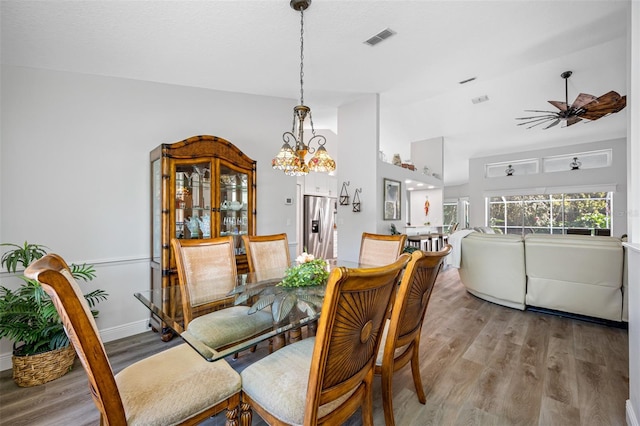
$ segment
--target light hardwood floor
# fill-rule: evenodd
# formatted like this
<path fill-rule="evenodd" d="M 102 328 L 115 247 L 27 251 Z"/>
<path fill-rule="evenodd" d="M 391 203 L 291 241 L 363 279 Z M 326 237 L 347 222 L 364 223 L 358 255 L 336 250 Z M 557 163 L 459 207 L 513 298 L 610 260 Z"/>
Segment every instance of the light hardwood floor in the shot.
<path fill-rule="evenodd" d="M 480 300 L 468 294 L 459 282 L 457 270 L 450 269 L 441 273 L 429 306 L 423 329 L 421 347 L 421 371 L 427 397 L 427 405 L 421 405 L 415 395 L 409 367 L 397 373 L 394 382 L 394 405 L 397 425 L 598 425 L 625 425 L 625 402 L 628 397 L 628 339 L 626 330 L 547 314 L 509 309 Z M 99 417 L 89 393 L 84 372 L 77 360 L 74 370 L 58 380 L 34 388 L 19 388 L 13 382 L 8 371 L 0 373 L 0 425 L 99 425 Z M 179 343 L 179 338 L 164 344 L 153 331 L 106 344 L 113 368 L 116 372 L 138 359 Z M 240 371 L 253 360 L 267 354 L 265 345 L 253 353 L 243 352 L 238 359 L 228 361 Z M 384 425 L 378 378 L 375 382 L 374 425 Z M 224 415 L 218 415 L 203 424 L 212 426 L 224 425 Z M 350 426 L 361 425 L 358 413 L 346 423 Z M 253 425 L 265 424 L 255 415 Z"/>

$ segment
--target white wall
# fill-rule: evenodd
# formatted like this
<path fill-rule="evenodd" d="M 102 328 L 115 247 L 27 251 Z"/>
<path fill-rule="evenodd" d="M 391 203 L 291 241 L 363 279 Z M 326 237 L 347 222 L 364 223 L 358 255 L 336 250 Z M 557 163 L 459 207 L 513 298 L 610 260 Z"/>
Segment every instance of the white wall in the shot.
<path fill-rule="evenodd" d="M 290 128 L 293 100 L 264 97 L 121 79 L 7 66 L 2 65 L 1 94 L 0 242 L 21 243 L 27 241 L 46 245 L 72 263 L 87 262 L 97 264 L 97 278 L 85 288 L 104 288 L 110 295 L 109 300 L 99 305 L 98 325 L 106 341 L 144 330 L 148 316 L 146 309 L 133 297 L 133 292 L 149 288 L 150 216 L 149 152 L 159 144 L 175 142 L 194 135 L 207 134 L 219 136 L 232 142 L 257 162 L 258 184 L 257 221 L 259 234 L 287 231 L 290 242 L 295 243 L 296 206 L 283 204 L 286 197 L 295 198 L 296 180 L 270 168 L 271 159 L 282 144 L 281 134 Z M 0 370 L 10 368 L 10 343 L 4 340 L 0 342 Z M 20 282 L 3 272 L 0 284 L 11 287 Z"/>
<path fill-rule="evenodd" d="M 342 187 L 343 182 L 350 182 L 348 189 L 350 205 L 344 206 L 338 205 L 337 221 L 339 241 L 338 246 L 338 259 L 357 262 L 362 232 L 378 232 L 377 223 L 380 202 L 382 182 L 378 182 L 376 174 L 376 165 L 378 157 L 378 148 L 379 99 L 378 95 L 367 95 L 356 101 L 340 107 L 338 111 L 338 150 L 340 158 L 353 160 L 338 167 L 337 174 L 337 182 L 338 192 Z M 352 211 L 352 200 L 356 188 L 363 188 L 359 196 L 361 204 L 361 211 L 357 213 Z"/>
<path fill-rule="evenodd" d="M 410 191 L 411 203 L 410 222 L 412 226 L 422 226 L 429 222 L 429 226 L 443 226 L 443 190 L 439 187 L 438 189 L 422 190 L 418 190 Z M 429 202 L 429 210 L 427 215 L 425 215 L 424 206 L 425 202 L 428 198 Z"/>
<path fill-rule="evenodd" d="M 628 50 L 629 61 L 630 66 L 628 72 L 629 92 L 627 96 L 629 101 L 626 110 L 628 126 L 627 162 L 629 172 L 627 177 L 628 187 L 628 231 L 630 244 L 627 246 L 629 278 L 629 387 L 629 399 L 627 403 L 627 423 L 631 426 L 638 426 L 640 422 L 640 365 L 638 361 L 640 357 L 640 191 L 640 119 L 640 106 L 637 102 L 640 98 L 640 3 L 631 0 L 630 4 Z"/>
<path fill-rule="evenodd" d="M 435 173 L 439 175 L 439 179 L 442 179 L 444 168 L 444 137 L 438 137 L 410 143 L 411 145 L 411 160 L 416 167 L 416 170 L 422 173 L 425 167 L 429 167 L 431 174 Z"/>
<path fill-rule="evenodd" d="M 471 159 L 469 163 L 469 178 L 468 188 L 470 200 L 470 227 L 484 226 L 485 216 L 485 197 L 488 193 L 499 192 L 514 194 L 552 193 L 555 188 L 565 191 L 569 188 L 577 188 L 584 187 L 587 192 L 593 186 L 604 185 L 615 187 L 613 202 L 614 206 L 613 217 L 612 235 L 617 236 L 627 233 L 627 225 L 626 214 L 627 210 L 626 139 L 616 139 L 612 140 L 537 150 Z M 562 172 L 507 176 L 494 178 L 485 178 L 484 167 L 488 164 L 576 153 L 600 150 L 609 148 L 613 150 L 611 167 L 573 171 L 569 170 Z"/>

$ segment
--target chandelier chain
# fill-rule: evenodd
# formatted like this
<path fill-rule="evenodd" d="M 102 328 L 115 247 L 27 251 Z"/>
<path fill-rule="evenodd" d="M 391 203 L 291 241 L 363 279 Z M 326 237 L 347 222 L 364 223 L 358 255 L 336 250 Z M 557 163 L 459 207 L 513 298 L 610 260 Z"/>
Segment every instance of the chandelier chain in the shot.
<path fill-rule="evenodd" d="M 304 69 L 303 60 L 304 62 L 304 10 L 302 9 L 300 10 L 301 20 L 300 43 L 300 104 L 304 106 L 304 91 L 303 87 Z"/>

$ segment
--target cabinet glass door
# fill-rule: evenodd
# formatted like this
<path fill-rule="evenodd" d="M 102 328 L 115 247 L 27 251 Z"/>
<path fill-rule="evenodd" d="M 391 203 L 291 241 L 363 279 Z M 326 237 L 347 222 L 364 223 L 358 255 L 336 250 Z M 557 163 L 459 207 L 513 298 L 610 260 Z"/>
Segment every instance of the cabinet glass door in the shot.
<path fill-rule="evenodd" d="M 249 217 L 248 174 L 241 171 L 235 170 L 221 163 L 220 170 L 220 216 L 221 236 L 233 235 L 235 244 L 235 254 L 244 254 L 245 252 L 241 236 L 248 234 L 249 226 Z"/>
<path fill-rule="evenodd" d="M 199 162 L 195 163 L 177 164 L 175 170 L 175 237 L 181 239 L 211 238 L 211 162 Z"/>

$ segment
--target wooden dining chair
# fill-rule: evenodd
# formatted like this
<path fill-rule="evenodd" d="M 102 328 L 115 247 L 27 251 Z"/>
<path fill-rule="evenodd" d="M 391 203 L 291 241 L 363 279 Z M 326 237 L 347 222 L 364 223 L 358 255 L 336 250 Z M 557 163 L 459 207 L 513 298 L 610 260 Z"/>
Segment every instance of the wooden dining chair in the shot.
<path fill-rule="evenodd" d="M 373 425 L 373 409 L 372 388 L 373 370 L 387 312 L 393 299 L 399 275 L 409 259 L 409 254 L 404 254 L 390 265 L 364 269 L 336 268 L 330 274 L 320 318 L 317 336 L 299 341 L 283 348 L 247 367 L 241 374 L 243 385 L 240 419 L 251 419 L 251 408 L 270 425 L 291 425 L 342 424 L 361 408 L 362 422 L 366 426 Z"/>
<path fill-rule="evenodd" d="M 273 328 L 272 316 L 269 312 L 259 311 L 248 315 L 250 307 L 245 305 L 233 306 L 233 297 L 227 296 L 237 283 L 237 272 L 235 258 L 233 236 L 217 237 L 219 238 L 192 240 L 172 239 L 171 244 L 175 257 L 183 309 L 184 328 L 199 340 L 211 348 L 220 351 L 240 342 L 248 340 Z"/>
<path fill-rule="evenodd" d="M 426 311 L 436 279 L 441 268 L 445 257 L 452 251 L 452 245 L 446 245 L 442 250 L 435 252 L 414 251 L 402 277 L 401 283 L 391 311 L 391 317 L 386 322 L 375 366 L 375 374 L 381 376 L 383 405 L 386 426 L 394 425 L 392 395 L 393 373 L 411 362 L 412 375 L 418 398 L 423 405 L 427 402 L 420 375 L 419 361 L 420 353 L 419 348 L 421 331 Z"/>
<path fill-rule="evenodd" d="M 222 411 L 227 410 L 227 426 L 237 425 L 241 383 L 240 377 L 226 361 L 207 362 L 185 343 L 136 362 L 114 375 L 89 306 L 64 260 L 56 254 L 48 254 L 31 264 L 24 272 L 26 277 L 39 281 L 45 291 L 52 299 L 69 337 L 87 374 L 92 397 L 101 414 L 101 425 L 152 424 L 176 424 L 187 425 L 196 424 Z"/>
<path fill-rule="evenodd" d="M 394 262 L 401 253 L 405 246 L 407 235 L 403 234 L 388 235 L 367 233 L 365 231 L 362 235 L 359 256 L 359 264 L 367 266 L 377 266 L 386 265 Z"/>
<path fill-rule="evenodd" d="M 244 235 L 242 236 L 248 260 L 249 272 L 265 272 L 269 270 L 285 270 L 291 263 L 287 234 L 285 233 L 257 236 Z"/>

